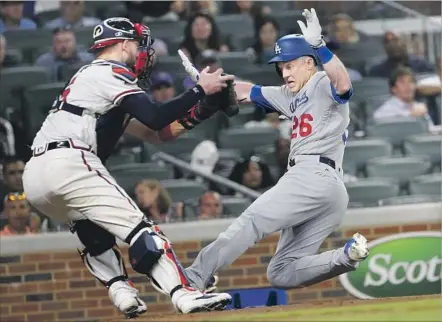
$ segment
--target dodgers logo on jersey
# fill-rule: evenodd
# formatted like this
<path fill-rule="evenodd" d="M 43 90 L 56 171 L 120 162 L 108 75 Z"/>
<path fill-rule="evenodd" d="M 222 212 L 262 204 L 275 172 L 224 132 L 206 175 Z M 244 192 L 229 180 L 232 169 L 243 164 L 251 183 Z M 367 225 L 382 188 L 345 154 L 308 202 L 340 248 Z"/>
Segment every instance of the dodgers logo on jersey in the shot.
<path fill-rule="evenodd" d="M 276 43 L 274 49 L 274 51 L 275 55 L 280 54 L 281 54 L 281 49 L 279 45 L 277 44 L 279 43 Z"/>
<path fill-rule="evenodd" d="M 308 102 L 309 98 L 307 96 L 305 91 L 301 96 L 296 98 L 295 101 L 290 103 L 290 109 L 291 113 L 294 113 L 297 109 L 299 107 L 307 102 Z"/>

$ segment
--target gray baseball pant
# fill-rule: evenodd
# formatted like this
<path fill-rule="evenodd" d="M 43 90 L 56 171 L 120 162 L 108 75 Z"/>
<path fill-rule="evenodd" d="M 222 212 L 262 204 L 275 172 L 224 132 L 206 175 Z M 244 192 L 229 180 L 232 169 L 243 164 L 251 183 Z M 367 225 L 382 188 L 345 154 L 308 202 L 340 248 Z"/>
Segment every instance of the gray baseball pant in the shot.
<path fill-rule="evenodd" d="M 268 280 L 274 287 L 286 289 L 304 287 L 336 276 L 355 269 L 358 263 L 350 261 L 341 248 L 317 254 L 318 249 L 329 234 L 338 228 L 342 220 L 348 204 L 348 195 L 342 179 L 342 169 L 335 170 L 329 166 L 319 162 L 319 157 L 313 156 L 304 156 L 297 158 L 295 166 L 291 167 L 275 186 L 263 194 L 242 213 L 214 242 L 202 249 L 192 265 L 186 269 L 186 273 L 195 286 L 201 289 L 205 289 L 212 275 L 230 264 L 249 248 L 270 234 L 281 231 L 281 235 L 276 252 L 269 264 L 267 271 Z"/>

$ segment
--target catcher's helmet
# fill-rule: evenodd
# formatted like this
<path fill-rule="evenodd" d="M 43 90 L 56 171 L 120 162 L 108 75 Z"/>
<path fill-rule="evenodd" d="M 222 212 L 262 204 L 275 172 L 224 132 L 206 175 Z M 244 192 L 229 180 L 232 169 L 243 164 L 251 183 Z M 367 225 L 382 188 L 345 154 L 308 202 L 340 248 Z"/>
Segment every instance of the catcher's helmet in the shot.
<path fill-rule="evenodd" d="M 295 34 L 291 34 L 282 37 L 278 39 L 274 47 L 274 56 L 268 62 L 268 64 L 291 61 L 303 56 L 309 56 L 313 58 L 316 64 L 318 61 L 317 56 L 313 49 L 310 45 L 305 39 L 302 35 Z"/>
<path fill-rule="evenodd" d="M 154 49 L 151 47 L 155 40 L 151 36 L 150 29 L 144 25 L 136 23 L 132 23 L 128 18 L 116 17 L 104 20 L 94 28 L 93 35 L 94 44 L 89 48 L 89 52 L 93 53 L 100 49 L 105 48 L 126 40 L 135 40 L 139 42 L 137 58 L 135 66 L 132 66 L 139 79 L 144 80 L 149 79 L 153 60 Z"/>

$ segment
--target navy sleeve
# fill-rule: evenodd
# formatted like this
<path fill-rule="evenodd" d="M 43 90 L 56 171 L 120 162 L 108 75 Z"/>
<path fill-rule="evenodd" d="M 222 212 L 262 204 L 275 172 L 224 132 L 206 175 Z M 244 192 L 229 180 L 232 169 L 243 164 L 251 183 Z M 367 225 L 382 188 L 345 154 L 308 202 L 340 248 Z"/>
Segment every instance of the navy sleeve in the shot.
<path fill-rule="evenodd" d="M 338 94 L 336 91 L 336 89 L 332 83 L 330 81 L 331 91 L 332 95 L 335 101 L 340 104 L 344 104 L 348 102 L 352 96 L 353 94 L 353 88 L 350 88 L 347 92 L 342 94 Z"/>
<path fill-rule="evenodd" d="M 158 131 L 174 121 L 186 116 L 188 111 L 202 99 L 205 95 L 204 91 L 200 85 L 197 85 L 178 96 L 167 102 L 162 104 L 157 104 L 150 99 L 146 93 L 141 93 L 129 95 L 123 98 L 120 104 L 120 108 L 148 127 L 153 130 Z"/>
<path fill-rule="evenodd" d="M 264 109 L 265 113 L 272 113 L 277 112 L 275 109 L 264 96 L 262 92 L 261 86 L 257 85 L 254 85 L 251 90 L 250 95 L 250 99 L 251 101 L 256 107 Z"/>

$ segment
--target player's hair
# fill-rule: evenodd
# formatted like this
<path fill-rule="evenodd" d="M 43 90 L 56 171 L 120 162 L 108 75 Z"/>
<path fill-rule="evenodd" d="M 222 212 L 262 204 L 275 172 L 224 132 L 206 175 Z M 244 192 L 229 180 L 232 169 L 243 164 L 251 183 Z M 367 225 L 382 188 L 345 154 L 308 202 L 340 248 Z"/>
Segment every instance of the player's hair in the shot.
<path fill-rule="evenodd" d="M 194 61 L 196 57 L 200 52 L 196 45 L 195 41 L 192 36 L 192 26 L 195 20 L 200 17 L 204 18 L 209 21 L 212 27 L 211 33 L 208 39 L 208 48 L 206 49 L 211 49 L 219 51 L 221 46 L 221 38 L 220 34 L 219 29 L 214 19 L 211 15 L 203 13 L 197 13 L 191 17 L 188 21 L 184 31 L 184 41 L 180 44 L 180 48 L 185 48 L 189 52 L 191 60 Z"/>
<path fill-rule="evenodd" d="M 262 173 L 262 181 L 260 186 L 256 188 L 258 190 L 268 188 L 275 184 L 274 180 L 271 174 L 269 166 L 265 163 L 259 158 L 255 156 L 251 156 L 245 159 L 240 159 L 235 165 L 229 177 L 229 179 L 237 183 L 242 184 L 243 176 L 248 169 L 250 162 L 254 162 L 257 163 Z M 230 191 L 230 194 L 233 194 L 233 191 Z"/>
<path fill-rule="evenodd" d="M 411 68 L 403 66 L 400 66 L 391 73 L 389 80 L 389 85 L 390 89 L 395 86 L 396 83 L 399 78 L 405 76 L 410 76 L 415 83 L 416 81 L 415 74 Z"/>
<path fill-rule="evenodd" d="M 268 23 L 272 24 L 275 29 L 276 29 L 278 34 L 279 34 L 280 30 L 280 26 L 277 20 L 272 17 L 268 16 L 264 17 L 261 17 L 263 18 L 257 20 L 255 27 L 255 42 L 253 46 L 252 47 L 257 56 L 257 63 L 262 63 L 261 59 L 261 55 L 264 49 L 259 36 L 261 28 Z M 279 37 L 279 35 L 277 35 L 277 40 Z"/>
<path fill-rule="evenodd" d="M 137 186 L 142 185 L 146 186 L 147 187 L 152 190 L 157 188 L 159 189 L 159 193 L 157 201 L 158 205 L 158 208 L 161 214 L 169 213 L 168 212 L 172 204 L 172 200 L 169 194 L 165 188 L 161 185 L 160 181 L 151 179 L 145 179 L 137 183 Z"/>
<path fill-rule="evenodd" d="M 6 170 L 7 168 L 10 164 L 20 162 L 24 162 L 23 160 L 16 156 L 5 156 L 2 163 L 2 171 L 3 175 L 6 174 Z"/>

